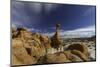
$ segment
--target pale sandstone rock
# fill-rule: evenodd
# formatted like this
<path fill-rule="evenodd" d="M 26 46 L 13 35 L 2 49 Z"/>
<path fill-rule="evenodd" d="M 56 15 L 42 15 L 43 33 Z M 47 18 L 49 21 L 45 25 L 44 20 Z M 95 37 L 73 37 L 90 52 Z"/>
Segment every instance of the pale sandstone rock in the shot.
<path fill-rule="evenodd" d="M 53 53 L 55 54 L 50 54 L 46 55 L 46 56 L 47 61 L 46 59 L 47 63 L 59 63 L 70 62 L 70 60 L 66 58 L 66 56 L 62 53 Z"/>
<path fill-rule="evenodd" d="M 17 59 L 15 55 L 12 55 L 12 63 L 10 64 L 15 65 L 23 65 L 23 63 L 19 60 Z"/>
<path fill-rule="evenodd" d="M 24 47 L 16 46 L 18 47 L 15 47 L 12 49 L 13 53 L 17 58 L 23 62 L 23 64 L 34 64 L 38 61 L 36 59 L 29 55 Z"/>
<path fill-rule="evenodd" d="M 86 47 L 83 43 L 82 45 L 80 44 L 71 44 L 73 45 L 69 45 L 67 49 L 68 50 L 77 50 L 81 52 L 87 56 L 89 56 L 89 54 L 87 46 Z"/>
<path fill-rule="evenodd" d="M 12 62 L 13 60 L 12 65 L 33 64 L 51 63 L 60 63 L 69 62 L 84 61 L 88 61 L 88 50 L 86 46 L 79 44 L 75 44 L 69 45 L 66 51 L 62 51 L 64 50 L 61 51 L 62 46 L 62 42 L 59 37 L 59 33 L 57 30 L 55 34 L 51 39 L 46 36 L 42 35 L 38 33 L 32 33 L 23 28 L 20 28 L 16 30 L 15 28 L 12 32 L 13 33 L 12 37 L 13 35 L 12 39 L 13 37 L 12 42 L 12 56 L 13 54 L 12 59 L 13 57 Z M 60 51 L 58 51 L 58 47 L 59 49 L 60 47 Z M 56 47 L 57 49 L 55 49 Z"/>
<path fill-rule="evenodd" d="M 84 61 L 89 61 L 88 55 L 87 57 L 84 53 L 83 53 L 80 51 L 76 50 L 72 50 L 71 53 L 76 55 L 82 59 Z"/>
<path fill-rule="evenodd" d="M 79 61 L 83 61 L 81 58 L 76 55 L 71 53 L 71 51 L 66 51 L 62 52 L 66 55 L 66 59 L 67 57 L 70 61 L 75 62 Z"/>

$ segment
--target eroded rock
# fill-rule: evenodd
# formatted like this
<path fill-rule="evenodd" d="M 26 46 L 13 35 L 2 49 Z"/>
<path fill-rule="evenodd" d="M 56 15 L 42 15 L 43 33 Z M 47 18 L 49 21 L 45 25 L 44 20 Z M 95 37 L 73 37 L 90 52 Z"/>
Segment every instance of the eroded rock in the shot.
<path fill-rule="evenodd" d="M 71 44 L 73 45 L 69 45 L 67 49 L 68 50 L 77 50 L 81 52 L 87 56 L 89 56 L 89 54 L 87 46 L 79 44 Z"/>
<path fill-rule="evenodd" d="M 12 34 L 12 65 L 20 65 L 33 64 L 37 64 L 52 63 L 61 63 L 70 62 L 85 61 L 89 61 L 88 59 L 89 53 L 88 55 L 88 50 L 86 46 L 82 44 L 83 45 L 79 44 L 75 44 L 69 45 L 66 51 L 61 50 L 62 46 L 63 48 L 62 43 L 59 37 L 59 34 L 58 29 L 55 34 L 52 38 L 50 38 L 47 36 L 42 35 L 38 33 L 34 33 L 30 32 L 23 28 L 19 28 L 17 29 L 13 29 L 12 32 L 13 36 Z M 60 51 L 58 51 L 58 48 L 60 47 Z M 56 47 L 57 49 L 55 49 Z"/>
<path fill-rule="evenodd" d="M 80 57 L 76 55 L 71 53 L 71 51 L 64 51 L 63 53 L 65 54 L 66 58 L 68 58 L 70 61 L 75 62 L 79 61 L 83 61 Z"/>
<path fill-rule="evenodd" d="M 59 63 L 70 62 L 70 60 L 66 58 L 66 57 L 63 53 L 59 52 L 58 53 L 50 54 L 46 55 L 46 62 L 49 63 Z"/>

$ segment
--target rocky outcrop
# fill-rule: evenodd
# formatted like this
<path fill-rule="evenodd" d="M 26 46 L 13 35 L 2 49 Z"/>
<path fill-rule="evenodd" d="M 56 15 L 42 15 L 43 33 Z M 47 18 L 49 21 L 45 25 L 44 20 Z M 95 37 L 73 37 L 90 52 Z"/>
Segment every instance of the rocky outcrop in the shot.
<path fill-rule="evenodd" d="M 23 42 L 19 39 L 16 39 L 12 40 L 12 55 L 13 53 L 14 57 L 17 57 L 12 59 L 15 60 L 19 60 L 17 61 L 23 63 L 21 65 L 26 64 L 34 64 L 38 61 L 35 60 L 37 59 L 33 57 L 28 54 L 25 48 L 24 46 L 23 48 Z M 20 64 L 17 63 L 17 65 L 20 65 Z M 16 64 L 15 61 L 14 63 Z"/>
<path fill-rule="evenodd" d="M 48 36 L 45 36 L 41 35 L 40 38 L 41 44 L 44 45 L 45 49 L 46 49 L 46 53 L 50 53 L 51 47 L 51 43 L 50 45 L 51 41 Z"/>
<path fill-rule="evenodd" d="M 70 52 L 72 51 L 64 51 L 63 53 L 65 54 L 66 58 L 67 58 L 72 62 L 83 61 L 81 58 L 76 55 L 72 53 Z"/>
<path fill-rule="evenodd" d="M 78 43 L 70 45 L 69 45 L 67 49 L 65 50 L 77 50 L 81 52 L 87 56 L 89 56 L 89 54 L 87 46 L 86 46 L 83 44 L 76 44 Z"/>
<path fill-rule="evenodd" d="M 77 50 L 72 50 L 71 53 L 79 57 L 84 61 L 89 61 L 88 55 L 87 57 L 84 53 L 83 53 Z"/>
<path fill-rule="evenodd" d="M 11 56 L 12 60 L 12 65 L 22 65 L 23 63 L 19 60 L 17 59 L 15 55 L 12 54 L 12 58 Z"/>
<path fill-rule="evenodd" d="M 12 60 L 16 60 L 17 57 L 18 60 L 21 60 L 19 62 L 22 62 L 20 63 L 19 64 L 20 65 L 27 64 L 36 64 L 38 59 L 42 56 L 46 55 L 46 48 L 47 50 L 50 46 L 49 42 L 48 45 L 46 42 L 50 41 L 48 40 L 47 39 L 42 37 L 39 33 L 32 33 L 28 31 L 27 30 L 22 28 L 18 28 L 18 29 L 15 30 L 14 28 L 12 31 L 12 55 L 13 53 L 14 57 Z M 16 64 L 17 61 L 15 62 L 16 61 L 12 62 L 15 66 L 17 64 L 18 66 L 18 64 L 17 62 Z M 15 55 L 16 57 L 15 59 Z M 42 43 L 43 42 L 45 43 Z"/>
<path fill-rule="evenodd" d="M 53 40 L 47 36 L 39 34 L 40 33 L 33 33 L 28 31 L 27 29 L 23 28 L 12 28 L 12 65 L 19 65 L 34 64 L 55 63 L 61 63 L 70 62 L 85 61 L 90 61 L 88 60 L 88 56 L 89 56 L 87 47 L 81 44 L 73 44 L 68 46 L 66 50 L 60 51 L 57 50 L 59 47 L 63 47 L 62 44 L 62 43 L 58 35 L 59 34 L 56 30 L 56 33 L 54 37 L 53 35 Z M 55 48 L 53 47 L 56 46 Z M 55 49 L 56 47 L 57 49 Z"/>

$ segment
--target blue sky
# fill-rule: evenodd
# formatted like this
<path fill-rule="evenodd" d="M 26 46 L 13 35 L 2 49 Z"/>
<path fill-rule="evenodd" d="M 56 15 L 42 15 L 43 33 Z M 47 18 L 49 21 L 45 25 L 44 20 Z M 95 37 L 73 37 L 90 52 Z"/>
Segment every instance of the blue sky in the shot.
<path fill-rule="evenodd" d="M 79 5 L 63 4 L 58 4 L 42 3 L 26 2 L 16 1 L 12 1 L 11 16 L 11 20 L 12 26 L 21 27 L 25 27 L 30 31 L 34 32 L 38 32 L 43 33 L 47 35 L 52 35 L 55 30 L 55 24 L 59 23 L 60 25 L 61 23 L 61 34 L 62 36 L 71 37 L 69 36 L 73 37 L 78 36 L 76 37 L 87 36 L 85 37 L 95 35 L 95 13 L 96 7 L 94 6 Z"/>

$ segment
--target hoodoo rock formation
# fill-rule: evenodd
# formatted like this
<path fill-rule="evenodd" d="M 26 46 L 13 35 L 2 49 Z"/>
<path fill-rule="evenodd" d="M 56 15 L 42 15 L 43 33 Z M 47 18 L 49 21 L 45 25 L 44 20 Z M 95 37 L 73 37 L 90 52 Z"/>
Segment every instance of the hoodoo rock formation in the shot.
<path fill-rule="evenodd" d="M 60 38 L 60 24 L 56 24 L 56 30 L 55 34 L 51 37 L 51 43 L 52 47 L 56 48 L 57 50 L 62 51 L 63 49 L 62 44 L 62 40 Z"/>

